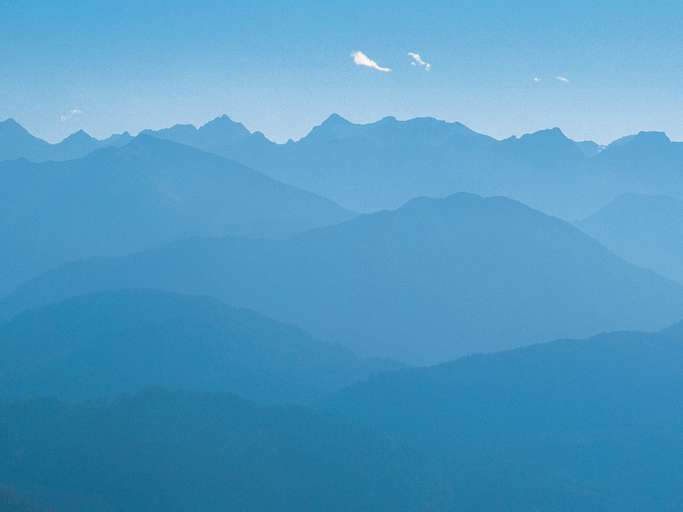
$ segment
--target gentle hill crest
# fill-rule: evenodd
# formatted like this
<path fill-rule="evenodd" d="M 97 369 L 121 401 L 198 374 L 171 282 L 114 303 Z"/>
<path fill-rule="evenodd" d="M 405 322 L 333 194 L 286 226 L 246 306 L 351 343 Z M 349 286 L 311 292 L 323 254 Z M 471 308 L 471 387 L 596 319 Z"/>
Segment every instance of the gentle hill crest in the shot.
<path fill-rule="evenodd" d="M 125 290 L 81 296 L 25 313 L 0 326 L 0 398 L 7 399 L 53 396 L 63 399 L 87 399 L 109 397 L 157 386 L 169 388 L 232 392 L 248 398 L 270 402 L 300 402 L 313 400 L 366 377 L 376 371 L 393 368 L 394 364 L 360 360 L 348 350 L 321 342 L 295 327 L 278 323 L 248 310 L 231 308 L 213 298 L 188 296 L 145 290 Z"/>

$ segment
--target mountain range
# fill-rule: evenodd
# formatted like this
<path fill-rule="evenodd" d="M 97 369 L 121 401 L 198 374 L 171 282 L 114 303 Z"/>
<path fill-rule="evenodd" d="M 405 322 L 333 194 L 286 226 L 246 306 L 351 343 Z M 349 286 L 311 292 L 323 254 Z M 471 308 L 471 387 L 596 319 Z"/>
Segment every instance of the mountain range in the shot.
<path fill-rule="evenodd" d="M 353 214 L 330 201 L 276 181 L 233 161 L 186 146 L 143 135 L 120 148 L 112 147 L 98 150 L 83 158 L 61 162 L 32 163 L 25 160 L 0 162 L 0 237 L 3 241 L 3 250 L 0 254 L 0 294 L 4 294 L 21 282 L 65 262 L 89 257 L 123 255 L 187 236 L 288 236 L 313 227 L 336 223 L 351 218 Z"/>
<path fill-rule="evenodd" d="M 397 210 L 365 215 L 337 225 L 316 229 L 286 240 L 227 238 L 193 238 L 161 246 L 156 249 L 120 258 L 96 259 L 70 264 L 33 280 L 0 301 L 0 318 L 8 319 L 22 311 L 81 294 L 120 288 L 145 288 L 215 296 L 229 304 L 250 308 L 272 318 L 298 325 L 322 339 L 348 347 L 360 355 L 393 359 L 418 364 L 446 361 L 468 353 L 499 350 L 560 337 L 579 337 L 616 329 L 658 329 L 680 318 L 683 313 L 683 288 L 678 284 L 625 262 L 573 226 L 506 198 L 485 198 L 469 194 L 457 194 L 445 199 L 416 199 Z"/>
<path fill-rule="evenodd" d="M 143 130 L 144 134 L 191 146 L 238 161 L 275 179 L 329 198 L 354 211 L 367 212 L 396 207 L 417 196 L 441 197 L 463 191 L 487 195 L 509 196 L 548 213 L 572 220 L 585 217 L 622 193 L 664 193 L 683 198 L 683 143 L 673 142 L 662 132 L 642 132 L 619 139 L 604 147 L 590 141 L 572 141 L 557 128 L 500 140 L 478 133 L 457 122 L 447 122 L 431 118 L 418 118 L 402 121 L 390 116 L 370 124 L 355 124 L 334 113 L 302 139 L 278 145 L 259 132 L 252 132 L 224 115 L 198 127 L 182 124 L 159 130 Z M 12 120 L 7 120 L 0 131 L 0 160 L 22 156 L 31 160 L 46 160 L 44 147 Z M 125 133 L 99 142 L 81 132 L 54 146 L 55 159 L 64 159 L 68 152 L 56 149 L 73 137 L 90 143 L 78 144 L 79 151 L 71 151 L 69 158 L 83 155 L 97 147 L 125 144 L 131 137 Z"/>
<path fill-rule="evenodd" d="M 603 148 L 589 141 L 576 142 L 568 138 L 557 128 L 500 140 L 480 134 L 459 123 L 451 123 L 429 118 L 419 118 L 402 121 L 389 117 L 364 125 L 354 124 L 334 114 L 299 141 L 281 145 L 269 143 L 262 135 L 242 133 L 242 137 L 226 145 L 209 145 L 205 149 L 235 159 L 286 182 L 317 193 L 355 211 L 367 212 L 396 207 L 417 196 L 441 197 L 460 191 L 489 195 L 504 195 L 521 201 L 545 212 L 571 220 L 584 217 L 619 194 L 629 192 L 650 193 L 665 192 L 683 198 L 683 143 L 672 142 L 663 133 L 641 132 Z M 154 133 L 161 138 L 167 133 Z"/>
<path fill-rule="evenodd" d="M 57 144 L 51 144 L 31 134 L 15 120 L 10 118 L 0 122 L 0 161 L 19 159 L 23 158 L 34 162 L 70 160 L 83 157 L 95 150 L 107 147 L 120 147 L 131 141 L 133 137 L 127 132 L 120 134 L 115 134 L 103 140 L 99 140 L 92 137 L 83 130 L 73 133 Z"/>
<path fill-rule="evenodd" d="M 683 474 L 679 454 L 683 448 L 683 326 L 678 324 L 659 332 L 614 332 L 583 340 L 560 340 L 494 354 L 471 355 L 438 366 L 392 370 L 361 381 L 305 407 L 258 405 L 227 394 L 154 389 L 130 393 L 113 399 L 83 402 L 63 402 L 45 398 L 0 403 L 0 480 L 16 490 L 16 494 L 0 490 L 0 504 L 5 497 L 13 512 L 27 509 L 17 495 L 58 510 L 101 512 L 113 510 L 242 510 L 252 512 L 280 509 L 362 511 L 388 508 L 392 510 L 551 511 L 591 510 L 596 512 L 679 510 L 683 507 Z"/>
<path fill-rule="evenodd" d="M 557 127 L 499 141 L 458 124 L 425 118 L 356 124 L 334 114 L 300 140 L 277 144 L 223 115 L 200 127 L 185 125 L 98 140 L 81 131 L 54 145 L 39 139 L 11 119 L 0 125 L 0 512 L 316 511 L 495 512 L 624 512 L 683 511 L 683 145 L 658 132 L 639 132 L 605 145 L 568 139 Z"/>

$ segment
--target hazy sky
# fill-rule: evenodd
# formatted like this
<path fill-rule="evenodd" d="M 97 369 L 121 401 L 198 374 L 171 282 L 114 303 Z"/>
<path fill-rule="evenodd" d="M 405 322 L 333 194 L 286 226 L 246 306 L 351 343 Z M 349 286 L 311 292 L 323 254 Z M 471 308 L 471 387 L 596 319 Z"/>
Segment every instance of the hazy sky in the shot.
<path fill-rule="evenodd" d="M 500 138 L 557 125 L 575 139 L 591 138 L 601 143 L 643 129 L 666 131 L 673 139 L 683 139 L 683 1 L 508 1 L 338 2 L 310 0 L 296 2 L 187 0 L 46 1 L 0 0 L 0 119 L 12 116 L 34 133 L 53 141 L 81 128 L 99 137 L 115 132 L 164 127 L 179 122 L 202 123 L 223 113 L 278 141 L 299 137 L 334 111 L 358 123 L 393 115 L 401 119 L 427 115 L 464 123 L 474 129 Z"/>

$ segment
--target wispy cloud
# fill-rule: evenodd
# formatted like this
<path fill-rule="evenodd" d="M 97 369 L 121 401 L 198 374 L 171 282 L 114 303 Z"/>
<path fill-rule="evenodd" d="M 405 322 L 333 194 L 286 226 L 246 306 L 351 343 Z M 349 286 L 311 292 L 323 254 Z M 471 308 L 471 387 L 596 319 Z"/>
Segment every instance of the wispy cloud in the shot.
<path fill-rule="evenodd" d="M 570 81 L 567 77 L 560 75 L 559 75 L 554 78 L 557 80 L 566 83 L 570 82 Z"/>
<path fill-rule="evenodd" d="M 83 114 L 83 111 L 79 108 L 73 108 L 64 113 L 60 115 L 60 120 L 63 122 L 67 121 L 75 117 L 79 116 Z"/>
<path fill-rule="evenodd" d="M 542 79 L 540 77 L 534 76 L 533 78 L 533 82 L 536 83 L 542 82 L 541 81 Z"/>
<path fill-rule="evenodd" d="M 408 55 L 412 60 L 411 64 L 414 66 L 418 66 L 423 67 L 426 71 L 430 71 L 431 67 L 431 64 L 423 60 L 423 59 L 419 53 L 413 52 L 409 52 Z"/>
<path fill-rule="evenodd" d="M 356 65 L 361 66 L 368 67 L 375 70 L 386 73 L 391 72 L 391 68 L 381 66 L 375 61 L 369 57 L 361 51 L 354 51 L 351 55 L 353 61 Z"/>

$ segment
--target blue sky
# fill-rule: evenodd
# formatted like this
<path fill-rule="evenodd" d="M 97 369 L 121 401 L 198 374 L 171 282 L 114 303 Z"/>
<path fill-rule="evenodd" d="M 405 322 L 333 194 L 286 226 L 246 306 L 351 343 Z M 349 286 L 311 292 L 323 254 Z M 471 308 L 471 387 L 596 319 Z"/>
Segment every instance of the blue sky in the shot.
<path fill-rule="evenodd" d="M 35 133 L 53 142 L 80 128 L 100 137 L 119 131 L 163 127 L 179 122 L 201 123 L 223 113 L 278 141 L 299 137 L 334 111 L 356 122 L 367 122 L 392 114 L 400 119 L 429 115 L 462 123 L 498 138 L 558 125 L 572 138 L 606 141 L 641 130 L 662 130 L 678 141 L 683 139 L 683 1 L 599 1 L 550 2 L 520 1 L 343 2 L 217 1 L 42 1 L 0 0 L 0 118 L 13 117 Z M 390 73 L 354 64 L 351 52 L 361 51 Z M 412 64 L 409 52 L 419 53 L 432 69 Z"/>

